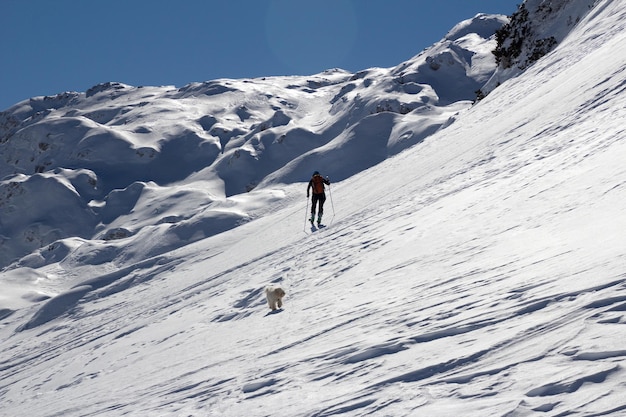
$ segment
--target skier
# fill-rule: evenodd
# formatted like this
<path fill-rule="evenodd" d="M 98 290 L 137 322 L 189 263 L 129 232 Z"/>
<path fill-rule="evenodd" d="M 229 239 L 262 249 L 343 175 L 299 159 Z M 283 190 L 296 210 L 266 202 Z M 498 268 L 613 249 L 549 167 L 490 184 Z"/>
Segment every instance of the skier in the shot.
<path fill-rule="evenodd" d="M 311 179 L 308 184 L 307 191 L 307 199 L 310 195 L 310 190 L 312 190 L 312 199 L 311 216 L 309 220 L 312 226 L 314 223 L 316 209 L 316 206 L 319 201 L 319 205 L 317 221 L 317 225 L 320 226 L 323 213 L 323 206 L 326 199 L 324 188 L 324 184 L 330 185 L 329 177 L 323 178 L 317 170 L 313 174 Z"/>

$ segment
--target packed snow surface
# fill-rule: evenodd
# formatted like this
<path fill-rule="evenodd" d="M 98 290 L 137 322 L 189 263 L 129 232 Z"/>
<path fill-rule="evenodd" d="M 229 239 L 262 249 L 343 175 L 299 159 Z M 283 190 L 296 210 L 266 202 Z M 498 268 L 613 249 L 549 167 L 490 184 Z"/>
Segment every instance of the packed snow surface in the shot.
<path fill-rule="evenodd" d="M 503 416 L 626 415 L 626 129 L 626 3 L 616 0 L 600 0 L 574 24 L 564 17 L 569 32 L 555 50 L 475 104 L 428 71 L 440 71 L 470 89 L 485 84 L 494 72 L 484 15 L 453 29 L 441 43 L 393 69 L 369 69 L 355 75 L 337 69 L 311 77 L 217 81 L 176 88 L 105 84 L 88 92 L 63 95 L 18 104 L 3 116 L 2 186 L 0 195 L 2 252 L 0 307 L 0 415 L 5 416 Z M 330 176 L 323 228 L 310 227 L 305 186 L 314 168 Z M 270 311 L 262 293 L 268 284 L 281 285 L 287 293 L 282 310 Z"/>

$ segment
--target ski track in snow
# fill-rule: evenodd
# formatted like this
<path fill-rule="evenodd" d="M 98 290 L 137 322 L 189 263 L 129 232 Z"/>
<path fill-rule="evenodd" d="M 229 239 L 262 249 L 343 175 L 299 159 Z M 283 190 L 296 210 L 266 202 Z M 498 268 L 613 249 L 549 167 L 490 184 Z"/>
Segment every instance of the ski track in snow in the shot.
<path fill-rule="evenodd" d="M 0 415 L 69 416 L 167 415 L 240 416 L 428 415 L 435 416 L 626 415 L 626 312 L 626 276 L 624 187 L 626 181 L 624 129 L 625 55 L 615 52 L 624 40 L 623 32 L 602 31 L 606 47 L 598 46 L 595 32 L 584 25 L 578 33 L 583 46 L 563 47 L 459 116 L 456 122 L 424 142 L 332 187 L 332 199 L 325 204 L 327 226 L 311 233 L 305 219 L 304 184 L 285 186 L 285 206 L 231 230 L 113 271 L 75 277 L 75 286 L 42 302 L 1 315 Z M 270 313 L 263 295 L 264 285 L 281 284 L 287 291 L 284 308 Z M 604 2 L 598 20 L 624 8 L 615 2 Z"/>
<path fill-rule="evenodd" d="M 160 398 L 152 412 L 161 413 L 197 399 L 215 415 L 239 415 L 249 409 L 263 408 L 268 398 L 285 405 L 273 414 L 299 416 L 298 409 L 311 409 L 315 415 L 332 415 L 350 412 L 393 413 L 394 406 L 412 404 L 421 411 L 439 406 L 437 392 L 453 394 L 446 407 L 471 399 L 487 407 L 498 393 L 521 389 L 528 396 L 518 407 L 548 411 L 558 406 L 550 398 L 589 389 L 593 399 L 593 385 L 623 374 L 614 361 L 623 361 L 624 351 L 617 346 L 587 350 L 582 343 L 605 325 L 622 329 L 626 289 L 621 275 L 611 280 L 588 280 L 605 265 L 583 265 L 553 277 L 546 273 L 561 270 L 564 260 L 571 261 L 580 248 L 506 244 L 547 222 L 538 217 L 525 226 L 523 217 L 510 217 L 489 227 L 470 218 L 494 212 L 494 199 L 484 197 L 512 184 L 494 177 L 509 175 L 480 164 L 471 168 L 476 182 L 468 184 L 467 175 L 457 175 L 440 183 L 441 190 L 407 189 L 412 198 L 401 196 L 362 208 L 313 235 L 304 236 L 270 252 L 253 248 L 262 241 L 240 228 L 241 240 L 230 245 L 231 252 L 250 253 L 249 261 L 231 259 L 233 266 L 198 282 L 199 270 L 213 258 L 179 267 L 165 260 L 157 282 L 129 287 L 123 293 L 110 290 L 86 301 L 80 309 L 71 313 L 73 321 L 93 326 L 70 332 L 61 324 L 38 336 L 49 338 L 49 351 L 42 350 L 36 357 L 13 358 L 2 370 L 20 368 L 26 364 L 36 369 L 72 350 L 94 359 L 75 370 L 71 382 L 54 388 L 57 393 L 129 367 L 142 371 L 130 378 L 151 379 L 153 360 L 175 373 L 137 396 L 138 403 Z M 279 282 L 289 290 L 285 310 L 268 315 L 260 293 L 264 282 Z M 285 227 L 273 227 L 274 218 L 252 232 L 273 239 L 302 220 L 294 214 Z M 139 299 L 128 292 L 146 293 L 145 301 L 132 309 L 129 316 L 111 318 L 110 312 L 123 308 L 124 298 Z M 524 189 L 534 193 L 535 170 L 528 169 L 528 178 L 517 177 L 518 191 L 509 195 L 523 196 Z M 560 371 L 542 382 L 530 380 L 523 375 L 537 375 L 546 361 Z M 102 413 L 133 409 L 133 403 L 109 405 L 95 403 L 89 409 Z M 576 213 L 567 206 L 562 211 L 541 213 L 546 219 Z M 583 283 L 573 289 L 563 283 L 578 275 Z M 43 372 L 41 386 L 61 376 Z M 171 296 L 161 299 L 161 284 L 171 287 Z M 179 359 L 168 357 L 171 348 L 184 352 Z M 570 372 L 572 361 L 590 363 Z M 469 206 L 473 216 L 457 216 Z M 280 332 L 268 332 L 268 319 Z M 400 387 L 418 383 L 407 393 Z M 248 364 L 243 375 L 240 362 Z M 342 300 L 359 299 L 343 305 Z M 140 353 L 149 349 L 149 358 Z M 495 401 L 512 404 L 515 400 Z"/>

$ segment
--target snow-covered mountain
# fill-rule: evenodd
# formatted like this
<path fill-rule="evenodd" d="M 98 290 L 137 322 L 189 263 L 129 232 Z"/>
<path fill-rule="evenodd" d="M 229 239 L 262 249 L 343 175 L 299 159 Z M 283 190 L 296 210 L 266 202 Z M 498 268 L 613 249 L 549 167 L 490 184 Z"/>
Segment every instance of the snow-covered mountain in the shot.
<path fill-rule="evenodd" d="M 84 93 L 69 93 L 22 102 L 0 115 L 0 233 L 2 240 L 0 286 L 0 416 L 164 415 L 183 416 L 323 416 L 336 415 L 427 416 L 625 415 L 626 347 L 626 223 L 624 143 L 626 4 L 617 0 L 526 1 L 527 18 L 508 19 L 482 14 L 453 28 L 443 40 L 398 67 L 370 69 L 354 74 L 335 69 L 314 76 L 214 81 L 175 87 L 133 87 L 118 83 L 101 84 Z M 530 21 L 528 36 L 556 40 L 532 65 L 511 72 L 508 59 L 497 68 L 493 49 L 505 46 Z M 307 224 L 306 181 L 314 169 L 331 177 L 324 228 L 312 231 Z M 269 283 L 281 284 L 287 292 L 284 309 L 270 314 L 262 294 Z M 473 105 L 478 90 L 491 93 Z M 518 57 L 532 55 L 528 41 Z"/>
<path fill-rule="evenodd" d="M 495 70 L 493 33 L 506 22 L 505 17 L 480 15 L 457 26 L 440 43 L 396 68 L 367 70 L 354 74 L 335 69 L 309 77 L 275 77 L 262 79 L 222 80 L 191 84 L 178 89 L 171 87 L 133 87 L 118 83 L 99 84 L 85 93 L 64 93 L 54 97 L 40 97 L 19 103 L 0 116 L 0 143 L 3 157 L 0 161 L 0 209 L 2 244 L 0 267 L 17 261 L 20 266 L 38 266 L 57 261 L 84 240 L 148 239 L 154 242 L 149 257 L 232 228 L 284 204 L 280 192 L 272 186 L 307 181 L 313 169 L 321 169 L 335 181 L 343 180 L 423 140 L 444 125 L 459 111 L 470 107 L 476 92 Z M 106 243 L 110 248 L 120 243 Z"/>
<path fill-rule="evenodd" d="M 585 14 L 596 4 L 597 0 L 554 0 L 550 1 L 540 0 L 526 0 L 520 6 L 516 12 L 511 15 L 510 21 L 496 31 L 497 46 L 494 52 L 498 66 L 490 81 L 481 88 L 480 95 L 487 94 L 503 82 L 519 74 L 562 42 Z"/>

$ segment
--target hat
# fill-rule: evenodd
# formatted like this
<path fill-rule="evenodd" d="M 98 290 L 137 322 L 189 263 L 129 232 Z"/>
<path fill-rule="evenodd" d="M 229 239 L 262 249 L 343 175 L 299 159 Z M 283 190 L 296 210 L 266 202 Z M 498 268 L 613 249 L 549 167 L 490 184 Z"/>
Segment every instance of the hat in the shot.
<path fill-rule="evenodd" d="M 313 175 L 319 175 L 319 172 L 318 171 L 314 171 Z"/>

